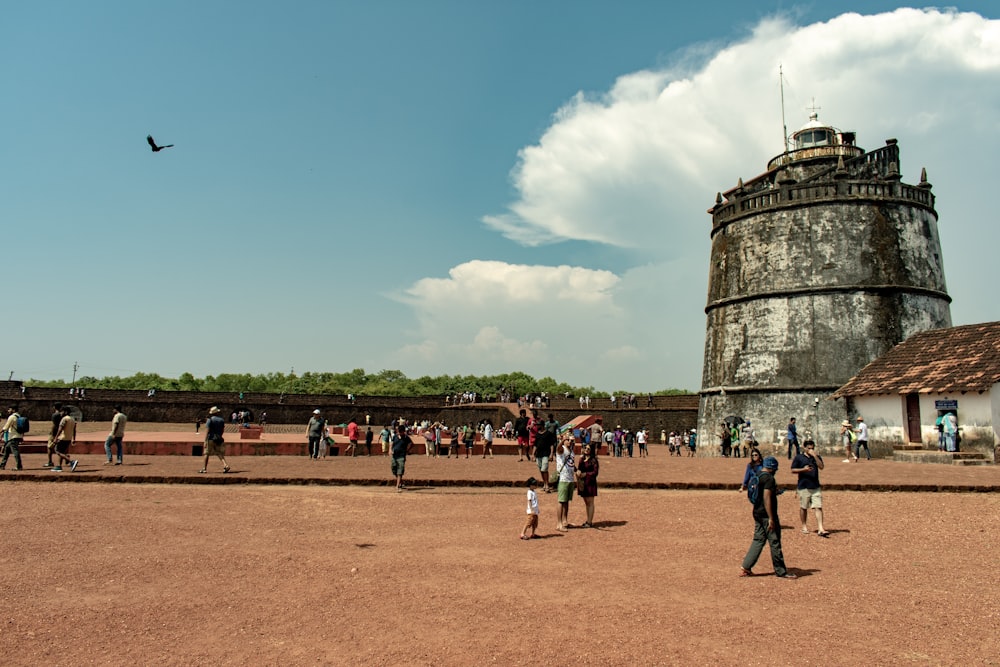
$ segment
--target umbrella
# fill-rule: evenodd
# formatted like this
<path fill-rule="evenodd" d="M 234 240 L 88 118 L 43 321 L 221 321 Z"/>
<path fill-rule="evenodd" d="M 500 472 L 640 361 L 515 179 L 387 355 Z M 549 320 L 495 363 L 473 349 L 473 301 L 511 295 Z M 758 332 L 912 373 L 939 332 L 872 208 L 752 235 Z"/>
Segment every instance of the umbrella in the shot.
<path fill-rule="evenodd" d="M 724 422 L 728 425 L 732 426 L 735 425 L 742 425 L 746 421 L 741 417 L 734 415 L 729 416 L 725 417 Z"/>

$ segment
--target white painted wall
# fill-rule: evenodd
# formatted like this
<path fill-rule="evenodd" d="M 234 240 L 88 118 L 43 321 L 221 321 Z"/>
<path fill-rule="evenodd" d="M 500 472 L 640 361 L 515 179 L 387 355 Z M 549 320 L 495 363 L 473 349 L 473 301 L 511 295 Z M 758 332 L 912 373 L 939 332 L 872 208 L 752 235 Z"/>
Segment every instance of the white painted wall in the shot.
<path fill-rule="evenodd" d="M 935 424 L 938 413 L 934 402 L 940 400 L 955 400 L 958 404 L 957 416 L 962 433 L 963 447 L 968 446 L 992 454 L 992 449 L 1000 443 L 1000 382 L 987 393 L 926 394 L 920 396 L 920 409 L 922 440 L 926 447 L 937 447 L 938 435 Z M 870 441 L 874 449 L 876 442 L 880 447 L 904 443 L 906 439 L 905 396 L 900 395 L 855 396 L 854 405 L 869 426 Z"/>

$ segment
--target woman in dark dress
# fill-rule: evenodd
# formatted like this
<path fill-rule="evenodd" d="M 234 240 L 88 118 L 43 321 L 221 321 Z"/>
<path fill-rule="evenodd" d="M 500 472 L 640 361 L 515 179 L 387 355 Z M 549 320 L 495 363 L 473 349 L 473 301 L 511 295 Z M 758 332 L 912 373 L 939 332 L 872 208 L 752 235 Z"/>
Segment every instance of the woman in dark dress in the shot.
<path fill-rule="evenodd" d="M 597 487 L 597 479 L 599 471 L 599 464 L 594 447 L 590 444 L 584 444 L 582 454 L 582 459 L 577 465 L 577 477 L 578 495 L 584 500 L 586 507 L 587 521 L 580 527 L 593 528 L 595 498 L 598 492 Z"/>

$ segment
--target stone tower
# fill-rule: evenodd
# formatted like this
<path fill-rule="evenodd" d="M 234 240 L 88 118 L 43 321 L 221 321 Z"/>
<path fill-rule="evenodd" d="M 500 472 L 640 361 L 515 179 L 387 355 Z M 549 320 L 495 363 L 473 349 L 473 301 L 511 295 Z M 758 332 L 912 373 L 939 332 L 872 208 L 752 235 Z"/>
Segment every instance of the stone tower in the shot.
<path fill-rule="evenodd" d="M 792 135 L 792 147 L 770 161 L 765 172 L 717 196 L 712 209 L 712 247 L 707 306 L 707 328 L 698 422 L 704 451 L 718 453 L 718 424 L 729 414 L 751 419 L 759 442 L 779 442 L 790 416 L 797 416 L 799 434 L 811 431 L 821 447 L 832 445 L 849 408 L 841 401 L 824 400 L 868 363 L 917 331 L 951 326 L 950 299 L 946 291 L 934 198 L 924 170 L 916 187 L 901 182 L 898 144 L 891 138 L 885 146 L 869 152 L 855 145 L 855 135 L 820 123 L 814 111 L 806 125 Z"/>

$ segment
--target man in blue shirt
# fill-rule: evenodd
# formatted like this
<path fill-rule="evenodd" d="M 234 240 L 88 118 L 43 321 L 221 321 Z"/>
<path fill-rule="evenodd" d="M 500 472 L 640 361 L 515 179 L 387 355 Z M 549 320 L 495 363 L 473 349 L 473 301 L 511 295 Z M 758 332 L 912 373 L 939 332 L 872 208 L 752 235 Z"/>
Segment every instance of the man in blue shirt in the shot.
<path fill-rule="evenodd" d="M 822 457 L 815 452 L 815 443 L 811 439 L 804 442 L 804 452 L 796 456 L 791 465 L 791 472 L 798 475 L 797 491 L 800 502 L 800 508 L 799 513 L 802 533 L 810 533 L 807 525 L 808 509 L 815 509 L 818 529 L 817 534 L 822 537 L 826 537 L 830 534 L 824 529 L 823 522 L 822 499 L 818 471 L 823 469 L 824 465 Z"/>
<path fill-rule="evenodd" d="M 797 433 L 796 418 L 791 416 L 787 429 L 788 455 L 788 459 L 792 460 L 792 450 L 794 446 L 796 456 L 800 454 L 800 448 Z"/>

